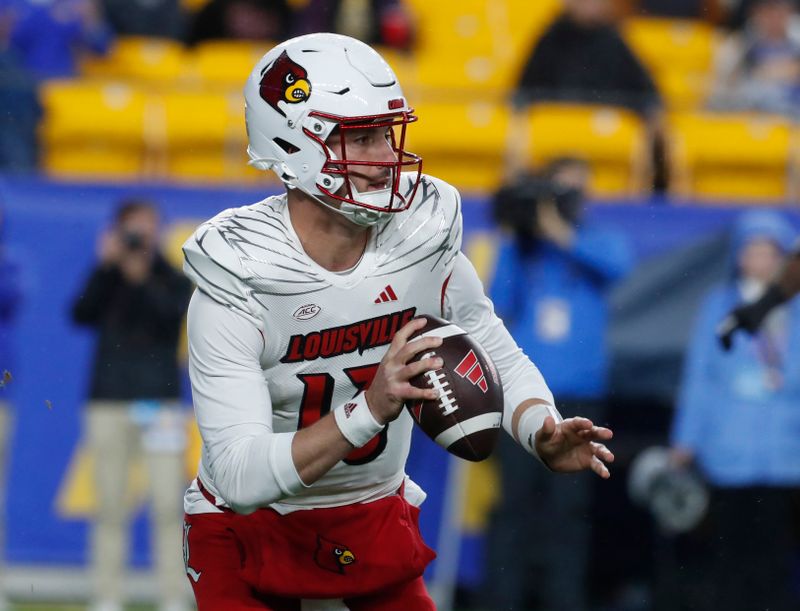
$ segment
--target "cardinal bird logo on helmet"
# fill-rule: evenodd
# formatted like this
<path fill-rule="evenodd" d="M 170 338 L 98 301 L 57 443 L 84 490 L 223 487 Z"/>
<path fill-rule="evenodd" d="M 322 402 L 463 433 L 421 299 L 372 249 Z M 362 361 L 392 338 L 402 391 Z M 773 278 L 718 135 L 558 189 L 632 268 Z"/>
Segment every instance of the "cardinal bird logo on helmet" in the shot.
<path fill-rule="evenodd" d="M 279 106 L 279 102 L 294 104 L 306 101 L 310 95 L 311 88 L 306 69 L 290 59 L 286 51 L 283 51 L 279 57 L 270 65 L 264 68 L 260 84 L 260 96 L 278 112 L 283 116 L 287 116 Z"/>
<path fill-rule="evenodd" d="M 356 560 L 354 553 L 346 546 L 329 540 L 318 534 L 317 541 L 317 548 L 315 554 L 315 562 L 322 568 L 336 573 L 344 574 L 346 567 L 354 563 Z"/>

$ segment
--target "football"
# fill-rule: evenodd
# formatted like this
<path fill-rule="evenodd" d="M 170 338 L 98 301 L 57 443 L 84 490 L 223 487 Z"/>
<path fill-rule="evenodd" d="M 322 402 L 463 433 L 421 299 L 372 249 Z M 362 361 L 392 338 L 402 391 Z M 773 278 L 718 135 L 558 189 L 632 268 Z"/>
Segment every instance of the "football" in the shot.
<path fill-rule="evenodd" d="M 439 369 L 427 372 L 411 379 L 411 384 L 419 388 L 432 388 L 439 391 L 439 399 L 407 402 L 406 406 L 415 421 L 430 438 L 454 455 L 470 461 L 480 461 L 489 457 L 494 449 L 501 424 L 503 409 L 503 395 L 501 382 L 496 367 L 482 346 L 465 331 L 456 325 L 440 318 L 425 315 L 428 324 L 412 336 L 410 340 L 434 335 L 443 338 L 443 344 L 435 350 L 418 354 L 411 362 L 431 356 L 439 356 L 443 361 L 443 366 Z"/>

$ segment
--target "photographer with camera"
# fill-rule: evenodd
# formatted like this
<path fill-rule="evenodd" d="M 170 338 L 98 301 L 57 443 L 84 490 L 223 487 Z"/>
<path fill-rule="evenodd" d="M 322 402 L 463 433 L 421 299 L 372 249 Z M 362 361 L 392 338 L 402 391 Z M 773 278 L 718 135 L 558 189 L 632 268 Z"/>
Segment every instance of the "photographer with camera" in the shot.
<path fill-rule="evenodd" d="M 500 247 L 491 293 L 496 310 L 522 349 L 533 357 L 550 384 L 562 414 L 583 414 L 598 425 L 602 424 L 607 390 L 608 357 L 605 336 L 608 317 L 606 299 L 609 287 L 628 272 L 633 258 L 625 236 L 581 220 L 590 168 L 581 159 L 556 159 L 540 175 L 524 175 L 500 189 L 493 201 L 495 220 L 512 234 Z M 496 609 L 587 610 L 586 579 L 591 525 L 589 519 L 591 482 L 578 474 L 553 479 L 543 470 L 526 462 L 524 453 L 501 441 L 497 452 L 502 466 L 501 498 L 493 514 L 489 533 L 488 576 Z M 509 558 L 506 552 L 521 540 L 530 542 L 525 552 Z"/>
<path fill-rule="evenodd" d="M 123 605 L 122 587 L 131 509 L 127 502 L 128 471 L 133 460 L 144 455 L 149 480 L 153 515 L 152 552 L 159 580 L 161 610 L 185 609 L 184 571 L 177 541 L 181 533 L 182 493 L 187 483 L 183 465 L 186 413 L 180 406 L 180 380 L 177 350 L 181 327 L 192 290 L 191 283 L 168 263 L 158 250 L 160 222 L 158 210 L 147 201 L 131 200 L 120 205 L 113 227 L 101 235 L 98 245 L 98 263 L 73 305 L 72 316 L 75 323 L 94 328 L 98 334 L 89 403 L 86 412 L 85 430 L 94 459 L 97 512 L 92 534 L 91 560 L 94 583 L 93 611 L 122 611 Z"/>
<path fill-rule="evenodd" d="M 704 527 L 710 543 L 702 555 L 695 553 L 692 560 L 703 566 L 697 589 L 708 606 L 692 608 L 734 611 L 761 609 L 784 611 L 800 609 L 796 585 L 796 561 L 800 543 L 796 526 L 800 505 L 800 350 L 800 302 L 777 303 L 761 314 L 762 322 L 750 335 L 740 334 L 727 351 L 720 346 L 715 329 L 719 320 L 736 305 L 754 305 L 772 288 L 787 254 L 791 252 L 798 234 L 786 215 L 772 210 L 750 210 L 739 215 L 731 228 L 728 272 L 716 286 L 710 287 L 698 312 L 685 359 L 684 371 L 671 430 L 672 460 L 677 467 L 694 466 L 710 488 L 709 517 Z"/>

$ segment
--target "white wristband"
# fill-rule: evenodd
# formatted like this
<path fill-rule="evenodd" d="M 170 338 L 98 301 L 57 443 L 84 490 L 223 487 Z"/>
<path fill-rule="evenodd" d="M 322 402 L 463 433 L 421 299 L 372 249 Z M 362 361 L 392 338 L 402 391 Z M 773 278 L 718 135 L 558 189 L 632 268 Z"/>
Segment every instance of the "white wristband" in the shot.
<path fill-rule="evenodd" d="M 518 435 L 518 440 L 521 446 L 547 466 L 539 456 L 535 446 L 535 439 L 536 433 L 540 430 L 548 416 L 552 416 L 557 424 L 563 420 L 560 414 L 553 406 L 542 404 L 538 404 L 529 407 L 521 416 L 519 420 L 517 429 Z"/>
<path fill-rule="evenodd" d="M 336 408 L 333 413 L 336 422 L 342 434 L 354 447 L 359 448 L 363 446 L 384 429 L 384 425 L 379 424 L 372 415 L 367 402 L 365 393 L 361 392 L 350 401 Z"/>

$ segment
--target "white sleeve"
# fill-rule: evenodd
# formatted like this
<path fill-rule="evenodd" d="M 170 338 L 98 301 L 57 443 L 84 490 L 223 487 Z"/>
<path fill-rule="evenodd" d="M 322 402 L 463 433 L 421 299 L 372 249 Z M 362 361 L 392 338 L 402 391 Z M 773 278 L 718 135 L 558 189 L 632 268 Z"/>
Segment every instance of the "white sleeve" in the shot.
<path fill-rule="evenodd" d="M 291 449 L 294 433 L 273 433 L 271 402 L 259 359 L 264 347 L 264 337 L 254 323 L 236 310 L 221 304 L 197 289 L 192 298 L 188 312 L 189 368 L 196 417 L 204 446 L 202 461 L 217 493 L 231 508 L 240 513 L 248 513 L 296 493 L 305 487 L 293 463 Z"/>
<path fill-rule="evenodd" d="M 460 326 L 474 337 L 489 353 L 497 368 L 503 385 L 504 401 L 503 428 L 528 451 L 538 458 L 533 441 L 535 435 L 547 416 L 553 416 L 559 423 L 562 419 L 555 407 L 554 398 L 541 373 L 518 346 L 494 311 L 493 304 L 485 294 L 480 279 L 471 263 L 463 253 L 459 253 L 444 295 L 444 317 Z M 531 406 L 518 417 L 516 425 L 518 436 L 513 433 L 514 414 L 520 404 L 530 399 L 546 402 Z"/>

